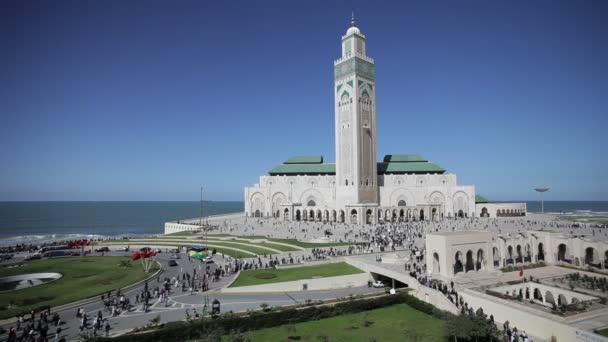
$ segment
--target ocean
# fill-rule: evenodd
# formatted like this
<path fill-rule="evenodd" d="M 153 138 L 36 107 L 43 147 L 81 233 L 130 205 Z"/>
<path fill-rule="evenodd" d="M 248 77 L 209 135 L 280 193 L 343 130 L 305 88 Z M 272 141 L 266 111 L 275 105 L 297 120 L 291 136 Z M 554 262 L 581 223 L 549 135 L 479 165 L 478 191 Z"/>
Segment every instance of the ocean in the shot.
<path fill-rule="evenodd" d="M 82 239 L 162 234 L 165 222 L 180 219 L 199 217 L 200 213 L 200 202 L 153 202 L 0 202 L 0 245 L 13 245 L 19 243 L 39 243 L 43 241 L 54 241 L 70 239 Z M 239 212 L 243 211 L 244 206 L 243 202 L 221 202 L 209 201 L 204 204 L 204 215 L 214 215 Z"/>
<path fill-rule="evenodd" d="M 0 245 L 13 245 L 17 243 L 39 243 L 43 241 L 74 239 L 116 237 L 162 234 L 165 222 L 181 219 L 198 217 L 200 212 L 200 202 L 0 202 Z M 545 201 L 545 212 L 576 216 L 608 216 L 608 201 Z M 211 201 L 205 203 L 206 215 L 216 215 L 243 211 L 244 202 L 219 202 Z M 540 201 L 528 201 L 528 212 L 540 212 Z"/>

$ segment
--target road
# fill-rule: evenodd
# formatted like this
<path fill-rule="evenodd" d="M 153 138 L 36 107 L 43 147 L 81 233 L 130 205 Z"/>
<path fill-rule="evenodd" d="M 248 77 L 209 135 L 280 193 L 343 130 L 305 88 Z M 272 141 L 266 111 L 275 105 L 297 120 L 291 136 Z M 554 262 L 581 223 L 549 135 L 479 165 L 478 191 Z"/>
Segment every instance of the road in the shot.
<path fill-rule="evenodd" d="M 288 292 L 260 293 L 222 293 L 218 291 L 230 283 L 237 275 L 230 275 L 222 278 L 217 282 L 211 282 L 209 291 L 190 294 L 189 290 L 182 291 L 181 283 L 177 288 L 172 288 L 167 306 L 156 299 L 151 300 L 148 312 L 144 312 L 142 303 L 135 303 L 135 296 L 143 291 L 144 285 L 139 286 L 124 293 L 134 305 L 129 311 L 124 311 L 114 317 L 108 317 L 110 312 L 106 311 L 101 300 L 82 306 L 89 319 L 89 326 L 85 333 L 94 333 L 91 324 L 98 311 L 102 311 L 104 319 L 108 319 L 111 327 L 110 335 L 122 334 L 131 331 L 135 328 L 145 326 L 156 316 L 160 316 L 160 322 L 167 322 L 186 319 L 186 310 L 193 314 L 195 309 L 201 315 L 203 311 L 205 297 L 207 297 L 209 305 L 217 298 L 221 304 L 221 312 L 237 312 L 260 309 L 263 302 L 271 307 L 278 307 L 303 303 L 307 300 L 329 300 L 353 295 L 380 292 L 384 290 L 364 287 L 330 290 L 319 290 Z M 216 263 L 206 264 L 194 259 L 189 261 L 183 252 L 177 266 L 169 267 L 167 263 L 171 260 L 170 253 L 163 252 L 157 255 L 156 260 L 161 263 L 163 271 L 159 277 L 148 282 L 149 289 L 152 293 L 157 286 L 162 286 L 163 279 L 181 278 L 182 273 L 192 273 L 195 268 L 198 275 L 205 270 L 208 265 L 212 273 L 218 265 L 222 265 L 229 260 L 224 260 L 221 255 L 215 257 Z M 61 336 L 69 340 L 78 340 L 80 332 L 79 327 L 79 321 L 76 316 L 77 307 L 59 312 L 61 319 L 66 323 L 61 325 L 62 331 Z M 105 255 L 129 255 L 133 252 L 118 252 L 114 251 Z M 2 325 L 7 331 L 15 323 Z M 49 333 L 54 333 L 56 328 L 50 325 Z M 6 340 L 7 335 L 0 336 L 0 340 Z"/>

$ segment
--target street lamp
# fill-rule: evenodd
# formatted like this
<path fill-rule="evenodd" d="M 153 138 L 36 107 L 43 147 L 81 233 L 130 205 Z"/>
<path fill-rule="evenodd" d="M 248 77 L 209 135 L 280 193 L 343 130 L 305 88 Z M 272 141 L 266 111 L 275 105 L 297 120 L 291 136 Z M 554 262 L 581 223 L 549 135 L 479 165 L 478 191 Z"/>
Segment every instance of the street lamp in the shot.
<path fill-rule="evenodd" d="M 541 201 L 541 213 L 545 214 L 544 213 L 544 208 L 543 193 L 548 191 L 550 188 L 545 187 L 541 187 L 533 189 L 539 193 L 540 193 Z"/>

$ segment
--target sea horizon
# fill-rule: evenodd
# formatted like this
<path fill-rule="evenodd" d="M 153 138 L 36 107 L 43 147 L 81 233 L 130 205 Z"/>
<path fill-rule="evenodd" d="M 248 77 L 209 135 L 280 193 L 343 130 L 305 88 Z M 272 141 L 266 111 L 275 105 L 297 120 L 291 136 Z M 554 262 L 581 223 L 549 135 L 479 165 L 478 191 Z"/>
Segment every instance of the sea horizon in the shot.
<path fill-rule="evenodd" d="M 43 241 L 53 241 L 75 239 L 102 239 L 112 237 L 129 237 L 164 234 L 164 222 L 200 217 L 200 201 L 0 201 L 0 245 L 13 245 L 19 243 L 39 243 Z M 575 201 L 558 200 L 554 201 L 544 201 L 544 213 L 566 216 L 608 216 L 608 201 Z M 204 200 L 203 205 L 203 216 L 209 216 L 244 212 L 244 201 L 222 201 Z M 541 213 L 541 201 L 526 201 L 529 213 Z M 498 202 L 512 202 L 510 201 L 494 201 Z"/>

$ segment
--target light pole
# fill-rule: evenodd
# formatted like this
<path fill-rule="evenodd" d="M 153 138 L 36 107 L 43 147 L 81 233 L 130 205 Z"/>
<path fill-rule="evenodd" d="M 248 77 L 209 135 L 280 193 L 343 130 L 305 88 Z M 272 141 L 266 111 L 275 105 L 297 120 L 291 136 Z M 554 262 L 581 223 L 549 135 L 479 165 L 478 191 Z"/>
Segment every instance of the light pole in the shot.
<path fill-rule="evenodd" d="M 533 189 L 539 193 L 540 193 L 541 201 L 541 213 L 545 214 L 544 213 L 544 206 L 543 193 L 548 191 L 551 188 L 545 187 L 541 187 Z"/>

